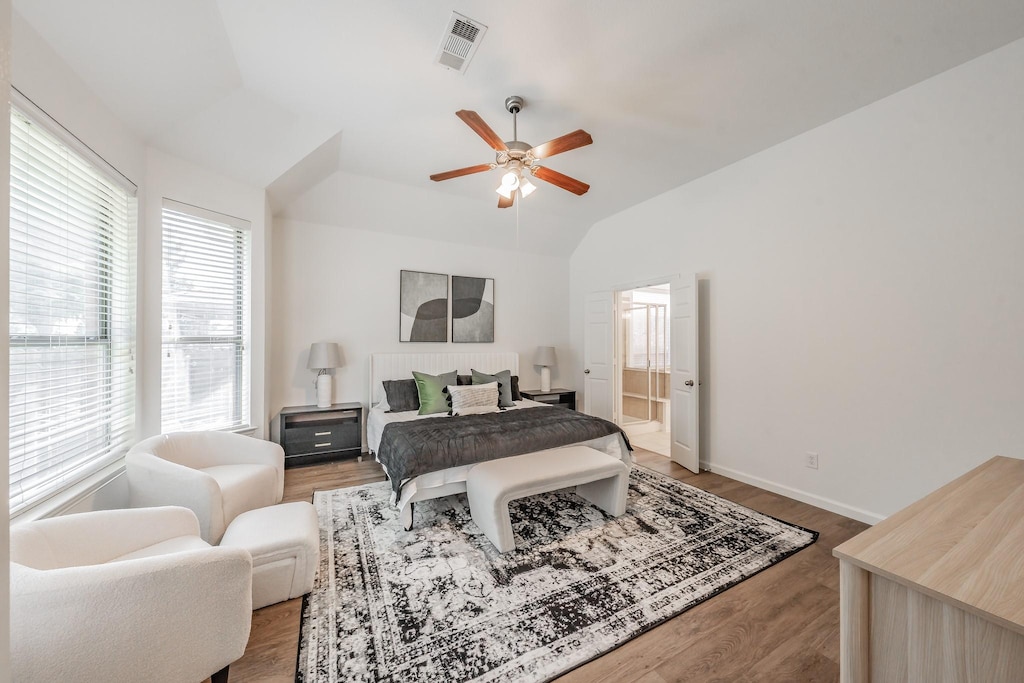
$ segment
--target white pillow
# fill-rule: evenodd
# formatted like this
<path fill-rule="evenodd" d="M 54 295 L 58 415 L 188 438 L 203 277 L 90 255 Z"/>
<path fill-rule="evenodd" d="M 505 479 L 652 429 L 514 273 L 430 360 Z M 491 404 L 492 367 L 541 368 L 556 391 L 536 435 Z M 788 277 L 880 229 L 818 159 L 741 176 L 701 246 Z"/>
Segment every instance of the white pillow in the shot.
<path fill-rule="evenodd" d="M 498 408 L 499 392 L 497 381 L 485 384 L 469 385 L 449 385 L 447 388 L 452 415 L 468 414 L 467 410 L 477 408 Z"/>
<path fill-rule="evenodd" d="M 458 413 L 453 413 L 453 415 L 471 415 L 501 412 L 501 407 L 494 405 L 496 406 L 479 406 L 462 408 Z"/>

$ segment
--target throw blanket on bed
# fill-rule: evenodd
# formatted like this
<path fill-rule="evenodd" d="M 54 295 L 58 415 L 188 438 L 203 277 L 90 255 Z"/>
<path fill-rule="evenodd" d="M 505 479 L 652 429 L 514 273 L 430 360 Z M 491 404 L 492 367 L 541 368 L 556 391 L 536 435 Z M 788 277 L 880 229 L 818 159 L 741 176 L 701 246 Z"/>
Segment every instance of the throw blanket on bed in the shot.
<path fill-rule="evenodd" d="M 569 445 L 622 432 L 620 428 L 611 422 L 568 409 L 547 407 L 532 407 L 487 414 L 459 416 L 390 423 L 384 427 L 377 458 L 387 470 L 396 497 L 400 497 L 401 487 L 408 479 L 426 473 L 500 458 Z"/>

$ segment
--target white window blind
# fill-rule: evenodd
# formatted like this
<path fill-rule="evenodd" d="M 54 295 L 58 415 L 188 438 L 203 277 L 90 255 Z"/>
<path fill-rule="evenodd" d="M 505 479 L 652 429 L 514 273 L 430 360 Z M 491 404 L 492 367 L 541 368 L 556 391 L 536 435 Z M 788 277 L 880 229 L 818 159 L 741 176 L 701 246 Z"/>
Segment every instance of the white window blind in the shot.
<path fill-rule="evenodd" d="M 249 426 L 249 295 L 250 231 L 248 222 L 165 199 L 163 204 L 162 403 L 162 431 L 231 429 Z"/>
<path fill-rule="evenodd" d="M 10 510 L 13 515 L 99 470 L 122 456 L 134 439 L 135 247 L 135 188 L 109 172 L 105 164 L 79 153 L 81 143 L 60 135 L 60 127 L 37 111 L 30 116 L 12 107 L 11 118 L 10 313 Z"/>

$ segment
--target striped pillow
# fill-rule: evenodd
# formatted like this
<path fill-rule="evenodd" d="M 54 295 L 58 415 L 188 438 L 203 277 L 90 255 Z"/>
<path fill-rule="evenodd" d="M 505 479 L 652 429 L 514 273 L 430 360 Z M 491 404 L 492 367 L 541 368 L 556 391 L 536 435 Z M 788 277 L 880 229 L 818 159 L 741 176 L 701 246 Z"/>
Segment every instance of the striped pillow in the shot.
<path fill-rule="evenodd" d="M 457 386 L 451 385 L 446 388 L 450 409 L 450 414 L 455 415 L 465 414 L 469 412 L 480 412 L 472 409 L 479 408 L 498 408 L 499 392 L 497 381 L 485 384 Z"/>

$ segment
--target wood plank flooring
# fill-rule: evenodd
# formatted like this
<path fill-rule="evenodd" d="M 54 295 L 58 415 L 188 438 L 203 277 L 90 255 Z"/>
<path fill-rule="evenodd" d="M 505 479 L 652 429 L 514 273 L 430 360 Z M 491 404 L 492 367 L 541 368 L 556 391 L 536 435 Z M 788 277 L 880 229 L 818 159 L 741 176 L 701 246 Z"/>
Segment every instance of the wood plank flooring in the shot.
<path fill-rule="evenodd" d="M 670 683 L 678 681 L 839 681 L 839 635 L 838 562 L 831 556 L 832 548 L 867 528 L 865 524 L 706 471 L 696 476 L 659 454 L 639 449 L 635 452 L 638 463 L 759 511 L 820 532 L 817 543 L 719 595 L 671 619 L 613 651 L 559 678 L 559 683 Z M 230 669 L 232 682 L 290 683 L 294 682 L 300 620 L 301 598 L 255 611 L 247 651 Z M 372 461 L 356 462 L 352 460 L 286 470 L 284 501 L 311 500 L 313 491 L 352 486 L 386 479 L 380 467 Z"/>

